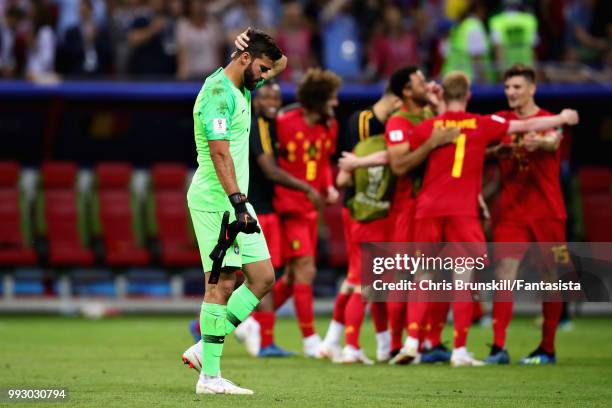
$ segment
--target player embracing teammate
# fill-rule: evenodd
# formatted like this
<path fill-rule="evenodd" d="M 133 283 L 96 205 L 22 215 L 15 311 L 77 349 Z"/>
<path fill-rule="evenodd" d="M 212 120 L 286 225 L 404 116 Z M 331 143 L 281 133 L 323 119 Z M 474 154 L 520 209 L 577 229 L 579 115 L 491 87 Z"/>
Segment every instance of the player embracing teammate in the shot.
<path fill-rule="evenodd" d="M 568 256 L 555 256 L 552 251 L 568 251 L 565 245 L 566 213 L 559 179 L 561 158 L 559 149 L 563 133 L 558 129 L 551 127 L 541 132 L 521 133 L 517 132 L 506 136 L 501 143 L 490 149 L 490 153 L 498 159 L 501 176 L 501 191 L 493 226 L 493 242 L 498 243 L 525 243 L 499 246 L 494 255 L 496 262 L 495 272 L 497 279 L 516 279 L 520 263 L 528 247 L 529 242 L 553 243 L 540 248 L 538 267 L 545 273 L 554 271 L 559 263 L 568 262 Z M 504 77 L 505 94 L 510 109 L 495 114 L 508 120 L 542 117 L 551 117 L 551 113 L 538 107 L 535 102 L 536 78 L 534 69 L 519 64 L 506 71 Z M 497 292 L 493 306 L 493 343 L 489 357 L 485 361 L 490 364 L 508 364 L 511 359 L 505 347 L 506 331 L 512 317 L 512 292 Z M 528 356 L 519 361 L 523 364 L 552 364 L 556 362 L 554 340 L 562 309 L 562 301 L 543 301 L 543 313 L 542 340 L 537 349 Z"/>
<path fill-rule="evenodd" d="M 498 115 L 480 115 L 466 112 L 467 104 L 471 96 L 469 79 L 462 72 L 452 72 L 444 77 L 442 87 L 447 109 L 444 114 L 427 120 L 413 130 L 408 136 L 412 146 L 418 146 L 429 139 L 433 129 L 452 127 L 460 129 L 460 134 L 453 143 L 442 146 L 432 151 L 428 158 L 423 184 L 418 194 L 416 202 L 414 234 L 415 241 L 436 243 L 447 242 L 474 243 L 469 249 L 479 256 L 486 252 L 485 238 L 478 216 L 479 203 L 478 199 L 481 189 L 484 158 L 487 146 L 504 138 L 506 134 L 541 131 L 567 124 L 577 124 L 578 118 L 576 111 L 565 110 L 559 115 L 532 118 L 525 120 L 506 119 Z M 451 359 L 452 366 L 471 366 L 484 364 L 467 351 L 466 344 L 473 313 L 473 303 L 469 291 L 455 291 L 452 304 L 454 327 L 454 347 Z M 460 275 L 453 274 L 455 279 L 470 280 L 472 275 L 468 271 Z"/>

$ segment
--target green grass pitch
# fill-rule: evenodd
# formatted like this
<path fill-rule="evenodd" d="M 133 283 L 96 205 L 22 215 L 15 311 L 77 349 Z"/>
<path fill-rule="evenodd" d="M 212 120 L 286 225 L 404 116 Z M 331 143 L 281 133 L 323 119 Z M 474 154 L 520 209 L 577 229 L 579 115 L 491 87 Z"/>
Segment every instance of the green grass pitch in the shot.
<path fill-rule="evenodd" d="M 196 373 L 183 366 L 179 356 L 191 342 L 187 327 L 189 317 L 117 317 L 98 321 L 56 317 L 1 317 L 0 322 L 0 387 L 37 387 L 64 386 L 70 389 L 70 401 L 62 403 L 42 403 L 44 407 L 59 406 L 100 407 L 272 407 L 365 407 L 468 406 L 472 407 L 525 406 L 612 406 L 612 318 L 576 318 L 574 331 L 558 333 L 558 365 L 553 367 L 523 367 L 513 364 L 509 367 L 453 368 L 444 365 L 396 367 L 377 365 L 372 367 L 334 365 L 327 361 L 307 360 L 301 357 L 287 359 L 265 360 L 250 358 L 233 337 L 227 340 L 222 366 L 223 374 L 235 382 L 255 390 L 256 396 L 195 396 Z M 540 331 L 529 318 L 513 320 L 508 336 L 513 363 L 536 346 Z M 302 345 L 294 319 L 279 319 L 276 331 L 278 344 L 298 352 Z M 485 358 L 491 335 L 491 329 L 474 327 L 467 343 L 478 358 Z M 362 342 L 370 357 L 374 357 L 374 340 L 371 322 L 365 321 Z M 317 319 L 318 333 L 324 333 L 329 319 Z M 450 339 L 451 329 L 447 326 L 444 339 Z M 6 404 L 3 406 L 30 406 L 34 404 Z"/>

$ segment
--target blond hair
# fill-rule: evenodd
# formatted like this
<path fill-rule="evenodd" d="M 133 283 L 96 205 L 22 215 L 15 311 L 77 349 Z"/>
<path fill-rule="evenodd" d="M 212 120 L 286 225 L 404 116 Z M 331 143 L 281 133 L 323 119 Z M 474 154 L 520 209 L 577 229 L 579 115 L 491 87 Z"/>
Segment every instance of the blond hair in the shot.
<path fill-rule="evenodd" d="M 470 87 L 470 81 L 468 77 L 465 73 L 459 71 L 455 71 L 447 74 L 443 79 L 442 86 L 444 93 L 444 97 L 446 101 L 463 101 L 467 97 Z"/>

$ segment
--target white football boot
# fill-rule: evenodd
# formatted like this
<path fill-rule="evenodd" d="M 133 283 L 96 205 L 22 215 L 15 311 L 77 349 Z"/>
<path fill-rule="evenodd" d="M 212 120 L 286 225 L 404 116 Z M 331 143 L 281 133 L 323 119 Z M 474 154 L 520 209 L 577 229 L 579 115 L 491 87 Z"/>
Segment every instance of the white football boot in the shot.
<path fill-rule="evenodd" d="M 461 347 L 459 348 L 453 349 L 450 362 L 451 362 L 451 366 L 455 367 L 468 366 L 483 366 L 486 364 L 482 361 L 474 359 L 472 353 L 469 353 L 465 347 Z"/>
<path fill-rule="evenodd" d="M 258 356 L 260 349 L 261 342 L 260 325 L 252 316 L 250 316 L 238 325 L 234 332 L 235 337 L 240 343 L 244 343 L 247 351 L 251 356 L 256 357 Z"/>
<path fill-rule="evenodd" d="M 303 349 L 305 357 L 310 358 L 321 358 L 319 354 L 319 350 L 321 346 L 322 341 L 319 335 L 315 333 L 303 339 Z"/>
<path fill-rule="evenodd" d="M 390 334 L 389 330 L 383 331 L 385 332 L 376 333 L 376 340 L 377 344 L 376 357 L 377 362 L 385 362 L 389 361 L 390 357 Z"/>
<path fill-rule="evenodd" d="M 372 365 L 375 363 L 368 358 L 365 354 L 362 349 L 357 349 L 351 345 L 347 345 L 342 349 L 342 353 L 340 363 L 347 364 L 357 364 Z"/>
<path fill-rule="evenodd" d="M 392 358 L 389 362 L 390 365 L 400 365 L 417 364 L 420 360 L 418 350 L 419 344 L 418 340 L 408 337 L 405 342 L 404 346 L 400 349 L 399 353 Z"/>
<path fill-rule="evenodd" d="M 246 388 L 241 388 L 230 381 L 221 377 L 220 375 L 215 377 L 211 377 L 201 374 L 196 385 L 196 394 L 217 394 L 240 395 L 252 395 L 255 393 L 251 390 Z"/>
<path fill-rule="evenodd" d="M 185 365 L 187 365 L 192 368 L 198 372 L 201 372 L 202 368 L 202 354 L 203 350 L 202 340 L 199 341 L 199 342 L 193 345 L 186 350 L 182 355 L 182 359 Z"/>

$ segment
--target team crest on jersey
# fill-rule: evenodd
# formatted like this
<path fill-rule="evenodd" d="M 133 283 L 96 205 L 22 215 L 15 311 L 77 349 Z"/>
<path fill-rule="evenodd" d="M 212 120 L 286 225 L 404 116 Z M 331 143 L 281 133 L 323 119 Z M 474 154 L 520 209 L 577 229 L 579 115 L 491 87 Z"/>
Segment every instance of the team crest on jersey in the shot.
<path fill-rule="evenodd" d="M 225 134 L 227 131 L 227 122 L 225 118 L 215 118 L 217 119 L 213 119 L 213 132 L 219 134 Z"/>
<path fill-rule="evenodd" d="M 291 245 L 292 249 L 294 250 L 298 250 L 301 246 L 301 244 L 299 240 L 295 239 L 296 240 L 292 240 Z"/>
<path fill-rule="evenodd" d="M 234 253 L 237 255 L 239 255 L 239 246 L 237 245 L 235 245 L 233 249 Z"/>

